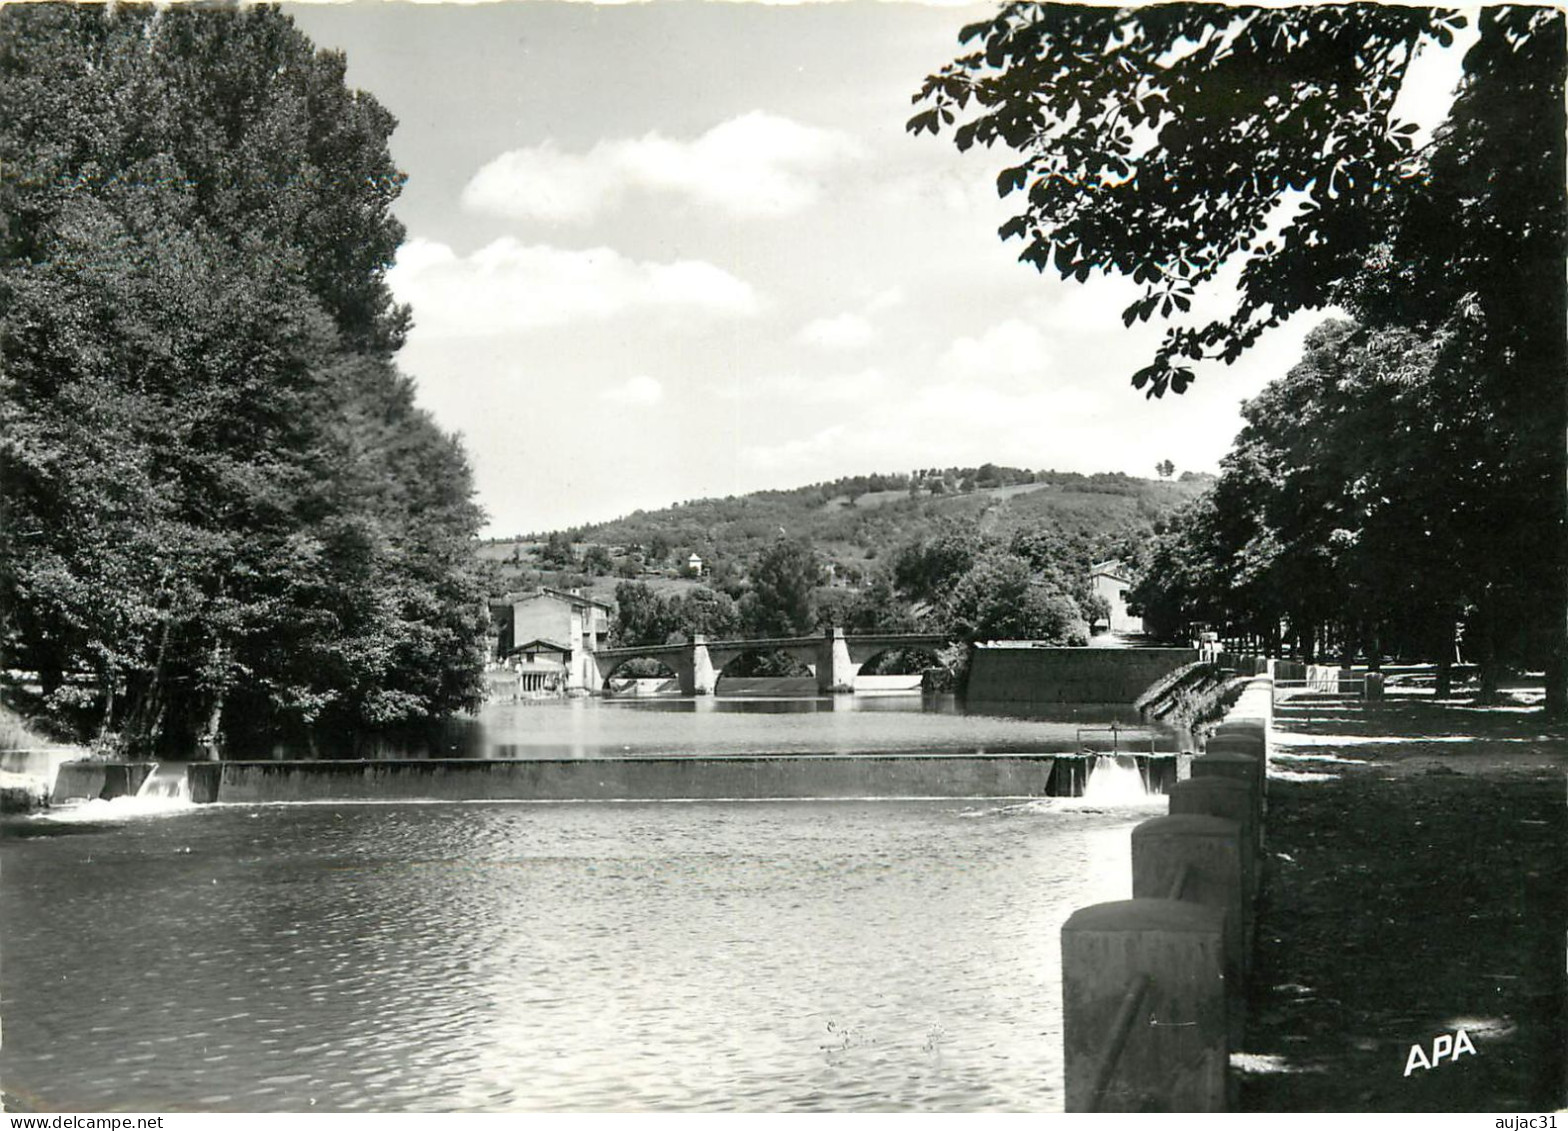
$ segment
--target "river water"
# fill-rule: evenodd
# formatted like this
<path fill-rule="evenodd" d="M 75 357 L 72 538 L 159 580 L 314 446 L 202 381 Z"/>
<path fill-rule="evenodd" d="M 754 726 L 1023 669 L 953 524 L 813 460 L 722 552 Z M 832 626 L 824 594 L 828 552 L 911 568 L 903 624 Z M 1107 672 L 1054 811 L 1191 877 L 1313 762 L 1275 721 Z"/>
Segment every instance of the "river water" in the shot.
<path fill-rule="evenodd" d="M 1171 751 L 1191 746 L 1183 733 L 1163 725 L 1142 722 L 1135 708 L 1111 705 L 1056 705 L 1047 718 L 1009 703 L 964 707 L 950 695 L 753 695 L 742 696 L 615 698 L 502 702 L 489 704 L 479 716 L 456 718 L 433 739 L 386 747 L 377 752 L 388 757 L 570 758 L 789 753 L 1029 753 L 1110 749 L 1113 741 L 1132 751 Z M 730 680 L 731 685 L 810 685 L 810 680 Z M 1108 728 L 1113 724 L 1124 730 L 1114 739 Z"/>
<path fill-rule="evenodd" d="M 1158 799 L 1110 804 L 1049 798 L 1031 802 L 783 802 L 568 804 L 155 805 L 105 801 L 44 817 L 6 819 L 0 865 L 0 990 L 5 1014 L 0 1083 L 14 1100 L 36 1110 L 294 1111 L 379 1110 L 1052 1110 L 1061 1108 L 1059 928 L 1075 907 L 1130 895 L 1128 832 L 1159 809 Z M 1028 720 L 979 719 L 921 707 L 919 699 L 894 707 L 729 710 L 563 704 L 491 710 L 488 735 L 536 734 L 574 725 L 625 736 L 634 719 L 751 719 L 751 727 L 707 732 L 724 749 L 840 749 L 825 741 L 844 718 L 897 719 L 883 731 L 898 743 L 934 719 L 922 749 L 954 749 L 964 722 L 971 743 L 1027 742 Z M 777 723 L 805 717 L 822 729 L 801 735 Z M 843 749 L 863 750 L 868 728 Z M 648 749 L 667 737 L 643 733 Z"/>

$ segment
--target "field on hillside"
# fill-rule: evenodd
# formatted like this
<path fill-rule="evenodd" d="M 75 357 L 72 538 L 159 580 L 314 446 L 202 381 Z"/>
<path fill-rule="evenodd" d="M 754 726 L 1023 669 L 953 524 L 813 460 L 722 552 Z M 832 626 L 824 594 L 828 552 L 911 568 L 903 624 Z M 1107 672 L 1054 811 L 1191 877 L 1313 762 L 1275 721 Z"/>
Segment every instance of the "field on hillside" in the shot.
<path fill-rule="evenodd" d="M 688 502 L 565 531 L 579 562 L 590 547 L 605 546 L 612 564 L 609 573 L 545 567 L 540 555 L 550 534 L 491 541 L 476 548 L 481 559 L 495 563 L 504 586 L 515 587 L 540 583 L 586 586 L 601 600 L 612 596 L 616 582 L 632 576 L 664 589 L 692 583 L 676 576 L 694 551 L 721 583 L 781 536 L 808 540 L 851 583 L 867 576 L 881 557 L 955 522 L 1003 540 L 1018 529 L 1052 525 L 1068 534 L 1112 541 L 1136 535 L 1198 495 L 1213 481 L 1205 475 L 1180 480 L 1151 480 L 1118 475 L 1085 476 L 1045 471 L 1039 481 L 933 494 L 926 490 L 883 490 L 836 494 L 822 486 Z"/>

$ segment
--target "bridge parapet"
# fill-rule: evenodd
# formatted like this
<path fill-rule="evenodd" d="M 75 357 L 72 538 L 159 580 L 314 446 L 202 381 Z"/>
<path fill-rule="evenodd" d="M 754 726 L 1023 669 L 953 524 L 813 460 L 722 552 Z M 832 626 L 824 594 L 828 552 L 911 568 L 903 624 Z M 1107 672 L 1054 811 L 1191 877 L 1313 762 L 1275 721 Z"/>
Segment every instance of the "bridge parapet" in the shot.
<path fill-rule="evenodd" d="M 949 637 L 939 634 L 901 633 L 848 635 L 840 628 L 831 628 L 816 636 L 719 640 L 708 640 L 699 633 L 688 643 L 618 647 L 598 650 L 592 654 L 602 685 L 620 665 L 632 659 L 647 658 L 663 661 L 676 672 L 683 695 L 711 695 L 723 667 L 744 653 L 758 651 L 784 652 L 802 661 L 815 673 L 819 690 L 826 693 L 852 692 L 854 679 L 863 664 L 875 656 L 894 648 L 919 648 L 933 650 L 948 643 Z"/>

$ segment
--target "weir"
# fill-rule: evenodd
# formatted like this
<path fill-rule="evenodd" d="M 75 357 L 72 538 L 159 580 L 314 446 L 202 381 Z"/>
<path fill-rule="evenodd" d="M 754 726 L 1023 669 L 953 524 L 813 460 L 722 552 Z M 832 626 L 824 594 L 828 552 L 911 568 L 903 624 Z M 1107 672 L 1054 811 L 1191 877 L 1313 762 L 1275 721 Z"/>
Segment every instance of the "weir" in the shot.
<path fill-rule="evenodd" d="M 1168 793 L 1178 777 L 1181 754 L 1103 756 L 1041 753 L 983 755 L 921 754 L 856 755 L 810 754 L 561 759 L 380 759 L 372 761 L 300 761 L 167 763 L 158 766 L 103 763 L 68 763 L 56 784 L 54 803 L 132 795 L 192 802 L 266 803 L 284 801 L 611 801 L 922 798 L 978 798 L 1085 797 L 1108 804 Z"/>
<path fill-rule="evenodd" d="M 1082 796 L 1084 800 L 1104 804 L 1114 804 L 1140 801 L 1149 796 L 1143 776 L 1132 756 L 1101 755 L 1094 758 Z"/>
<path fill-rule="evenodd" d="M 134 795 L 140 800 L 164 800 L 178 802 L 188 802 L 192 800 L 192 793 L 188 763 L 155 763 Z"/>

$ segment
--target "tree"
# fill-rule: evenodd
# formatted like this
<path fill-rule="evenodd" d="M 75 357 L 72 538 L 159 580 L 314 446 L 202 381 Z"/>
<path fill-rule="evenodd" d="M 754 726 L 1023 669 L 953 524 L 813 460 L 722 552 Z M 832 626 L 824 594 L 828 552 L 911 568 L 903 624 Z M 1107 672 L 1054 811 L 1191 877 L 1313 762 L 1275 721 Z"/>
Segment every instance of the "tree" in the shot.
<path fill-rule="evenodd" d="M 738 635 L 741 625 L 741 616 L 736 602 L 727 595 L 703 586 L 696 586 L 686 590 L 670 601 L 671 615 L 680 634 L 688 641 L 700 634 L 710 640 L 732 638 Z"/>
<path fill-rule="evenodd" d="M 812 547 L 801 541 L 781 538 L 765 551 L 749 572 L 750 588 L 740 603 L 741 612 L 748 634 L 759 637 L 795 637 L 809 634 L 814 626 L 813 603 L 815 590 L 822 584 L 824 572 L 820 558 Z"/>
<path fill-rule="evenodd" d="M 611 643 L 615 647 L 664 644 L 675 627 L 665 604 L 658 593 L 645 583 L 637 581 L 623 581 L 616 586 L 615 594 L 616 616 L 611 631 Z"/>
<path fill-rule="evenodd" d="M 693 587 L 675 595 L 663 595 L 643 582 L 621 582 L 616 589 L 616 618 L 611 632 L 615 646 L 659 644 L 692 639 L 699 634 L 709 639 L 733 638 L 738 634 L 741 622 L 739 609 L 731 597 L 702 586 Z"/>
<path fill-rule="evenodd" d="M 1265 331 L 1296 312 L 1338 303 L 1366 324 L 1462 334 L 1498 410 L 1491 457 L 1550 487 L 1540 525 L 1551 533 L 1526 582 L 1551 608 L 1559 630 L 1568 629 L 1568 478 L 1564 465 L 1568 359 L 1568 193 L 1564 184 L 1564 14 L 1550 7 L 1483 8 L 1454 105 L 1429 144 L 1416 149 L 1417 123 L 1398 120 L 1395 106 L 1416 51 L 1426 44 L 1448 45 L 1466 20 L 1453 10 L 1367 5 L 1267 9 L 1188 4 L 1112 9 L 1019 2 L 960 34 L 979 47 L 926 80 L 915 100 L 927 106 L 908 123 L 914 133 L 952 129 L 959 148 L 1004 143 L 1023 155 L 998 175 L 998 192 L 1023 194 L 1024 208 L 1001 228 L 1002 238 L 1023 240 L 1022 260 L 1083 282 L 1096 272 L 1129 276 L 1145 289 L 1122 319 L 1179 318 L 1132 382 L 1154 396 L 1186 390 L 1201 359 L 1235 360 Z M 1233 278 L 1240 298 L 1230 315 L 1197 326 L 1182 323 L 1200 289 Z M 1548 679 L 1548 708 L 1568 711 L 1568 632 L 1559 631 Z M 1520 507 L 1544 509 L 1540 495 Z"/>
<path fill-rule="evenodd" d="M 342 56 L 319 52 L 276 10 L 37 5 L 0 12 L 0 406 L 0 592 L 8 651 L 41 670 L 49 708 L 71 711 L 64 671 L 90 671 L 99 735 L 137 754 L 215 752 L 236 734 L 258 743 L 417 722 L 478 701 L 482 665 L 484 584 L 469 545 L 480 519 L 463 450 L 414 405 L 412 386 L 390 363 L 409 316 L 393 304 L 383 278 L 403 233 L 389 209 L 402 183 L 386 147 L 393 120 L 375 101 L 344 88 Z"/>
<path fill-rule="evenodd" d="M 940 600 L 955 581 L 970 569 L 983 548 L 983 542 L 972 526 L 949 520 L 939 526 L 930 537 L 902 548 L 894 555 L 892 580 L 898 591 L 908 599 L 915 602 Z"/>
<path fill-rule="evenodd" d="M 1168 479 L 1175 473 L 1175 465 L 1167 458 L 1156 465 L 1156 470 L 1162 479 Z"/>
<path fill-rule="evenodd" d="M 1088 627 L 1075 600 L 1036 576 L 1026 559 L 1008 552 L 992 552 L 980 558 L 958 582 L 946 607 L 947 629 L 968 642 L 1013 639 L 1077 645 L 1087 644 Z"/>

